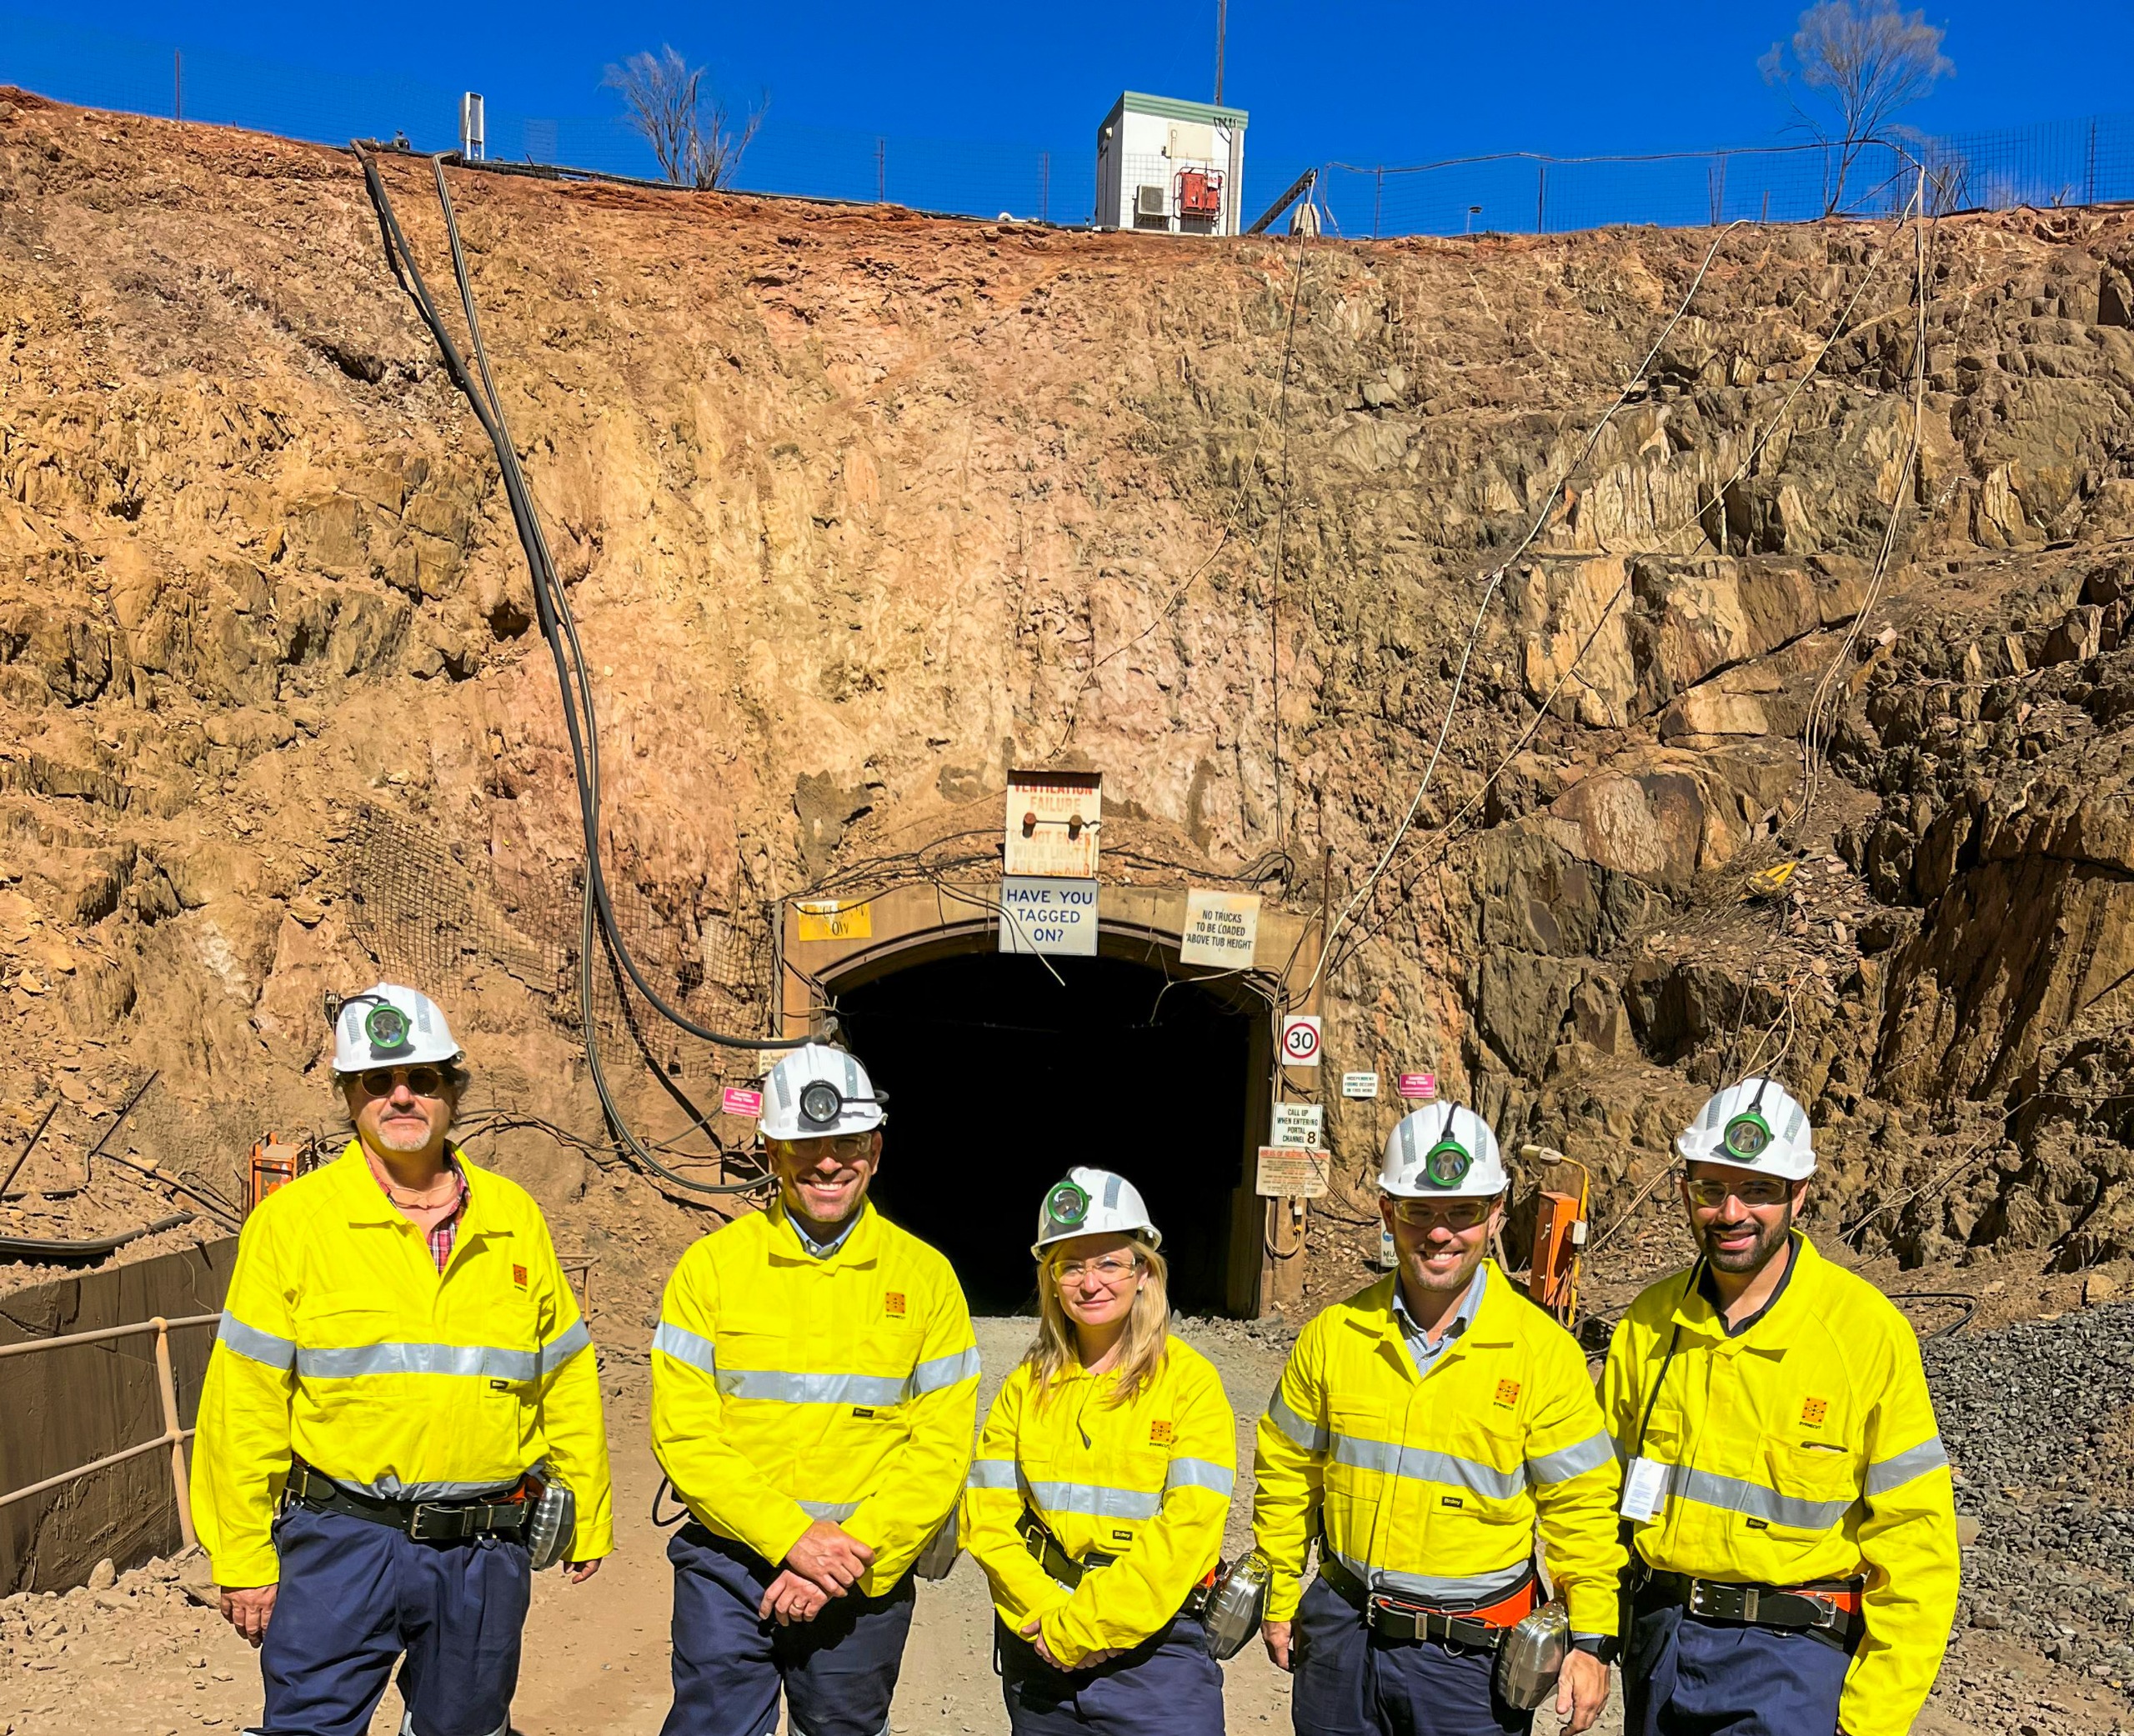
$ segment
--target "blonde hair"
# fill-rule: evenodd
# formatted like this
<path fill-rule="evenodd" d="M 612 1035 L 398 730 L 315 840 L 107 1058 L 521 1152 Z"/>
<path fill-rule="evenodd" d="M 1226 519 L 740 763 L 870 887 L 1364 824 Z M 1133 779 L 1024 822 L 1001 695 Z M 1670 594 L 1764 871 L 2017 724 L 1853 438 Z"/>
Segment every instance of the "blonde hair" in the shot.
<path fill-rule="evenodd" d="M 1160 1370 L 1166 1353 L 1170 1312 L 1167 1288 L 1168 1266 L 1162 1254 L 1136 1238 L 1130 1249 L 1145 1275 L 1130 1307 L 1115 1370 L 1119 1378 L 1109 1403 L 1115 1406 L 1130 1403 Z M 1033 1371 L 1040 1405 L 1050 1398 L 1056 1380 L 1080 1360 L 1075 1332 L 1059 1298 L 1057 1272 L 1064 1244 L 1054 1244 L 1040 1258 L 1038 1282 L 1039 1318 L 1037 1333 L 1024 1359 Z"/>

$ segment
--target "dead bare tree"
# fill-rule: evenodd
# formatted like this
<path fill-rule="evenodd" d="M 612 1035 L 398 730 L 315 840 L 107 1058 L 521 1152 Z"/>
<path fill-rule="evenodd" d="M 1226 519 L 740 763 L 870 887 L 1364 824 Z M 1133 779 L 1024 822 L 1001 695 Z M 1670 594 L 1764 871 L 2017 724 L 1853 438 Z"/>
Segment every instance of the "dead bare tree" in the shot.
<path fill-rule="evenodd" d="M 729 187 L 768 110 L 768 94 L 741 119 L 737 136 L 733 113 L 723 98 L 706 86 L 708 68 L 690 67 L 669 44 L 657 55 L 644 51 L 608 69 L 602 85 L 621 94 L 633 124 L 650 146 L 666 179 L 675 184 L 710 189 Z"/>
<path fill-rule="evenodd" d="M 1885 0 L 1824 0 L 1799 14 L 1789 60 L 1781 45 L 1775 43 L 1758 61 L 1766 82 L 1785 90 L 1798 123 L 1827 147 L 1825 216 L 1833 214 L 1843 203 L 1846 181 L 1863 148 L 1888 138 L 1895 117 L 1956 68 L 1941 51 L 1946 33 L 1926 22 L 1923 11 L 1905 14 Z M 1831 168 L 1831 150 L 1836 153 L 1834 173 Z"/>

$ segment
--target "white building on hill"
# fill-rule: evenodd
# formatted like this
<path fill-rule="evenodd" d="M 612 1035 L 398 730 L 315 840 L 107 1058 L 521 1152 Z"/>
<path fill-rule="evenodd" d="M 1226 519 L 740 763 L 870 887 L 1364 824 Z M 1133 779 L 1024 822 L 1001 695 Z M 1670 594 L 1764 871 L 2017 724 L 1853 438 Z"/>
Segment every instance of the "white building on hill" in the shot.
<path fill-rule="evenodd" d="M 1240 231 L 1244 141 L 1248 117 L 1244 110 L 1127 92 L 1122 94 L 1099 129 L 1096 222 L 1098 228 L 1142 229 L 1175 233 L 1235 234 Z"/>

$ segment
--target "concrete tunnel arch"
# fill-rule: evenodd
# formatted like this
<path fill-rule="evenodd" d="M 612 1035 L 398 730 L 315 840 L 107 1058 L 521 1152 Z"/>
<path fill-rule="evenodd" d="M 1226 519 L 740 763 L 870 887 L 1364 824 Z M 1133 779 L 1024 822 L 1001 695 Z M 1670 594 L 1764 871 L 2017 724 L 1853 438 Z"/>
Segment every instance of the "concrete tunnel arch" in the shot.
<path fill-rule="evenodd" d="M 1236 975 L 1180 963 L 1185 889 L 1105 885 L 1100 889 L 1097 957 L 1049 959 L 999 953 L 994 886 L 911 885 L 839 903 L 834 919 L 787 900 L 780 923 L 783 1030 L 798 1035 L 834 1000 L 849 1042 L 891 1098 L 877 1198 L 884 1212 L 948 1254 L 978 1312 L 1017 1313 L 1034 1300 L 1029 1243 L 1042 1190 L 1075 1162 L 1119 1169 L 1144 1190 L 1172 1262 L 1172 1302 L 1184 1312 L 1248 1318 L 1292 1297 L 1298 1228 L 1255 1191 L 1257 1148 L 1268 1141 L 1275 1076 L 1275 1013 L 1267 996 Z M 1316 961 L 1317 921 L 1263 904 L 1255 960 L 1299 997 Z"/>

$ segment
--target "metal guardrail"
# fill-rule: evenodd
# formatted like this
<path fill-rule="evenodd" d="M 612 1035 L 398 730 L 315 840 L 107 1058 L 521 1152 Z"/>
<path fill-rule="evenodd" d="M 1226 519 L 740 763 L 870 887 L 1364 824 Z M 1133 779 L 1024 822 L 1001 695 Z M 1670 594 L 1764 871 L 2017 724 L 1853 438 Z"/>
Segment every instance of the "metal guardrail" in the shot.
<path fill-rule="evenodd" d="M 0 1508 L 166 1447 L 170 1452 L 173 1485 L 182 1541 L 188 1549 L 198 1543 L 192 1515 L 184 1443 L 196 1431 L 181 1428 L 168 1336 L 173 1330 L 219 1323 L 219 1313 L 171 1319 L 159 1316 L 141 1322 L 97 1330 L 0 1345 L 0 1359 L 70 1346 L 114 1340 L 151 1332 L 156 1333 L 155 1361 L 164 1427 L 162 1435 L 0 1496 Z"/>

